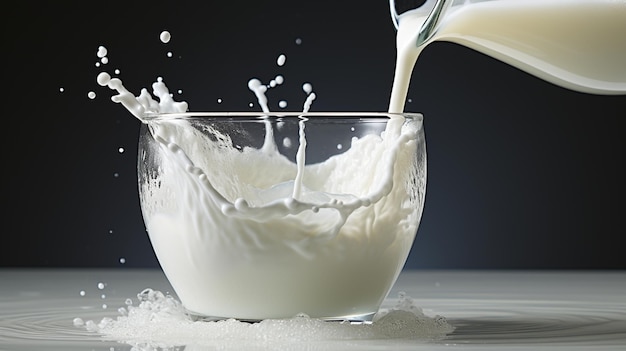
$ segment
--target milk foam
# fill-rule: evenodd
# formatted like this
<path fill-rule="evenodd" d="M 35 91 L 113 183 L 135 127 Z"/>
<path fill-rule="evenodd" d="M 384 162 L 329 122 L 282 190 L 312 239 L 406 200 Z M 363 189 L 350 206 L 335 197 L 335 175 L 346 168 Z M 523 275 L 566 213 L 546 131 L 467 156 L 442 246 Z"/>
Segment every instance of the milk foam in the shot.
<path fill-rule="evenodd" d="M 409 297 L 401 292 L 395 306 L 389 309 L 382 309 L 375 317 L 373 323 L 330 323 L 301 314 L 282 319 L 269 319 L 256 323 L 248 323 L 231 319 L 219 321 L 193 320 L 188 314 L 180 302 L 173 297 L 151 289 L 146 289 L 137 295 L 137 305 L 133 305 L 136 301 L 127 301 L 126 306 L 119 309 L 119 316 L 115 318 L 105 318 L 97 323 L 91 320 L 74 319 L 74 325 L 116 340 L 122 340 L 142 350 L 151 350 L 156 347 L 164 348 L 185 345 L 189 347 L 205 345 L 217 349 L 220 345 L 227 346 L 234 341 L 241 346 L 248 342 L 257 348 L 260 343 L 267 345 L 268 349 L 278 349 L 306 342 L 311 343 L 333 341 L 337 342 L 344 341 L 402 339 L 426 341 L 440 340 L 454 329 L 442 316 L 427 316 Z"/>

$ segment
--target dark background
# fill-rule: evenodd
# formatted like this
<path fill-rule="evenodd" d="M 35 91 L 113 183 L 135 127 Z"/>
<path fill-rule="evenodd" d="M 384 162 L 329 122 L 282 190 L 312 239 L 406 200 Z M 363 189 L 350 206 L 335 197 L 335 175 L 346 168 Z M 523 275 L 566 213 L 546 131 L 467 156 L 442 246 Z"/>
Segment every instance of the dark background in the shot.
<path fill-rule="evenodd" d="M 136 182 L 136 157 L 139 122 L 120 106 L 109 101 L 112 92 L 95 84 L 98 45 L 107 46 L 110 63 L 102 68 L 110 72 L 119 67 L 126 86 L 136 95 L 161 75 L 177 98 L 189 101 L 191 111 L 259 110 L 246 84 L 254 76 L 266 82 L 279 73 L 287 80 L 279 94 L 269 96 L 275 110 L 279 97 L 287 97 L 290 110 L 300 110 L 304 97 L 300 85 L 309 80 L 318 96 L 312 111 L 386 111 L 390 93 L 395 59 L 395 34 L 386 0 L 350 1 L 274 1 L 240 2 L 104 2 L 64 2 L 60 4 L 3 4 L 2 57 L 3 76 L 2 184 L 4 239 L 0 247 L 0 267 L 158 267 L 142 221 Z M 428 153 L 428 188 L 422 222 L 406 268 L 564 269 L 626 269 L 626 256 L 623 249 L 625 201 L 625 156 L 626 96 L 593 96 L 561 89 L 478 53 L 450 43 L 434 43 L 424 51 L 414 71 L 406 111 L 424 113 Z M 163 29 L 172 32 L 172 42 L 163 45 L 157 38 Z M 284 68 L 274 63 L 282 52 L 288 57 Z M 86 97 L 89 90 L 98 94 L 94 101 Z"/>

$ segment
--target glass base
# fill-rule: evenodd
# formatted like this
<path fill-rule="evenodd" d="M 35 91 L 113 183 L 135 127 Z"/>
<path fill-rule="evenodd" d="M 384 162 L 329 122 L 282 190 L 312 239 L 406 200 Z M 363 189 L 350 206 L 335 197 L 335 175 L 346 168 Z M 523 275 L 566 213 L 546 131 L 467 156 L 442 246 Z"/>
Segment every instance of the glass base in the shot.
<path fill-rule="evenodd" d="M 346 316 L 335 317 L 309 317 L 311 318 L 317 319 L 329 322 L 339 322 L 343 323 L 347 322 L 353 324 L 367 324 L 371 323 L 374 316 L 377 312 L 372 312 L 366 314 Z M 208 316 L 196 314 L 188 310 L 188 314 L 192 319 L 194 321 L 201 321 L 210 322 L 226 320 L 230 319 L 234 319 L 241 322 L 250 323 L 257 323 L 262 321 L 264 319 L 243 319 L 231 317 Z M 301 315 L 297 315 L 290 318 L 296 318 L 300 317 L 309 318 L 305 313 Z M 267 318 L 270 319 L 291 319 L 289 318 Z"/>

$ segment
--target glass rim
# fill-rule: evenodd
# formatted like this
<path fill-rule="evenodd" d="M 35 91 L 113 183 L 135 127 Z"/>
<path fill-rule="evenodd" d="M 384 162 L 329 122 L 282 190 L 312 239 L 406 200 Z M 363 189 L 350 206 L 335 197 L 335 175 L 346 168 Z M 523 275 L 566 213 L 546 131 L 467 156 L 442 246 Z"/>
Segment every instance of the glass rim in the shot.
<path fill-rule="evenodd" d="M 162 113 L 146 113 L 141 119 L 146 122 L 150 121 L 184 119 L 201 117 L 214 118 L 236 118 L 240 117 L 244 118 L 289 117 L 316 118 L 349 118 L 353 117 L 370 118 L 386 118 L 391 119 L 401 117 L 415 119 L 423 119 L 423 114 L 412 112 L 393 112 L 343 111 L 331 112 L 327 111 L 317 112 L 304 112 L 288 111 L 264 112 L 260 111 L 256 112 L 251 111 L 239 112 L 204 112 L 200 111 L 198 112 Z"/>

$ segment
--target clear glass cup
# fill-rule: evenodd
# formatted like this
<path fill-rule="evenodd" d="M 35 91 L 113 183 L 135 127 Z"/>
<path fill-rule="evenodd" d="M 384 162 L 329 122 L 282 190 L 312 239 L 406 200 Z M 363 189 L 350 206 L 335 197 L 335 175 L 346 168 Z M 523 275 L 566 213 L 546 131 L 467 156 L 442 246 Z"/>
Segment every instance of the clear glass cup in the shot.
<path fill-rule="evenodd" d="M 422 213 L 426 182 L 426 155 L 422 115 L 356 112 L 318 113 L 192 113 L 151 115 L 143 120 L 139 144 L 138 173 L 142 212 L 151 242 L 163 270 L 182 303 L 191 314 L 213 319 L 232 318 L 251 320 L 292 317 L 301 313 L 320 319 L 363 321 L 371 320 L 403 267 L 413 242 Z"/>

